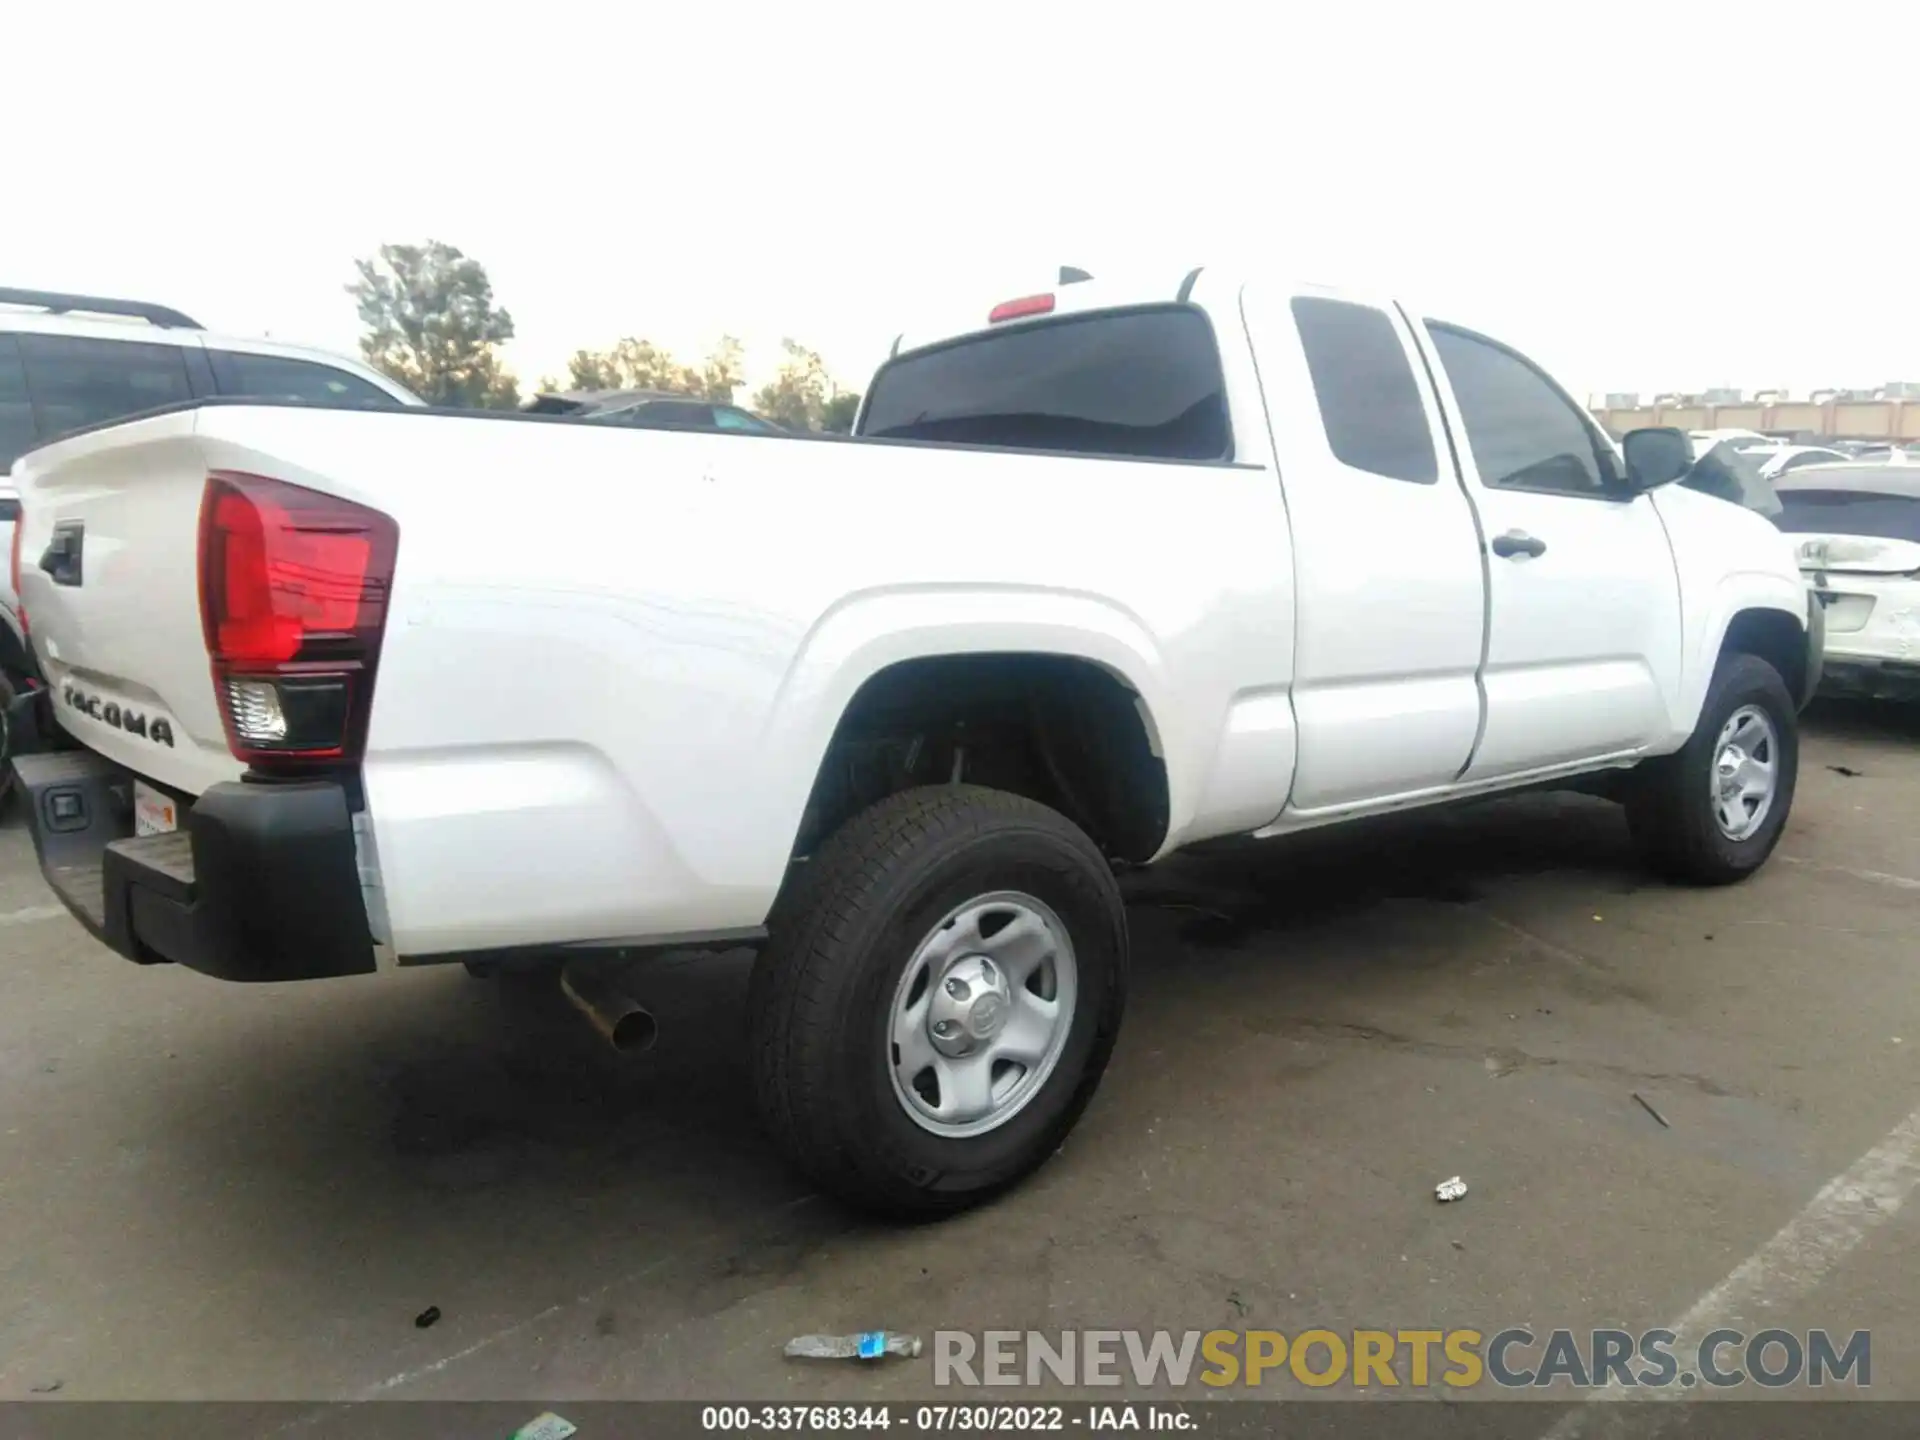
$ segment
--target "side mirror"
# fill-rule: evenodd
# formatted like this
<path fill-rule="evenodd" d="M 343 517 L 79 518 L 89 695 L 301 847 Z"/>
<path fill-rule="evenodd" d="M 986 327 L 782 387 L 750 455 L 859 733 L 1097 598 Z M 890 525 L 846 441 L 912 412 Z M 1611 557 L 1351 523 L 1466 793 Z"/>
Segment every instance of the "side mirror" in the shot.
<path fill-rule="evenodd" d="M 1691 468 L 1695 459 L 1691 438 L 1684 430 L 1667 427 L 1649 427 L 1628 432 L 1622 443 L 1629 484 L 1638 493 L 1681 479 Z"/>

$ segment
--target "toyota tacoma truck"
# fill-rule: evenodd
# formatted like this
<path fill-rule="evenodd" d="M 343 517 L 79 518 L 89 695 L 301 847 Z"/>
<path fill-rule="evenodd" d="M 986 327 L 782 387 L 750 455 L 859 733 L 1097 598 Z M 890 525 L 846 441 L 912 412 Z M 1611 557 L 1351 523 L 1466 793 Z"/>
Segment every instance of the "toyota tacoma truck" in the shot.
<path fill-rule="evenodd" d="M 1681 431 L 1636 431 L 1619 448 L 1545 371 L 1500 341 L 1391 299 L 1205 268 L 1145 289 L 1089 279 L 995 305 L 895 343 L 848 438 L 649 431 L 553 417 L 200 400 L 65 438 L 21 459 L 16 591 L 65 749 L 16 762 L 44 875 L 75 916 L 122 957 L 244 982 L 314 979 L 459 960 L 486 971 L 544 966 L 614 1044 L 644 1043 L 653 1026 L 614 959 L 637 949 L 759 948 L 746 1019 L 755 1090 L 769 1134 L 823 1189 L 897 1217 L 945 1214 L 1002 1191 L 1055 1152 L 1094 1092 L 1119 1032 L 1127 989 L 1128 928 L 1115 873 L 1214 837 L 1269 836 L 1525 787 L 1608 782 L 1648 858 L 1677 880 L 1716 885 L 1749 876 L 1775 847 L 1795 793 L 1798 711 L 1819 673 L 1820 625 L 1788 539 L 1762 517 L 1679 485 L 1692 453 Z"/>

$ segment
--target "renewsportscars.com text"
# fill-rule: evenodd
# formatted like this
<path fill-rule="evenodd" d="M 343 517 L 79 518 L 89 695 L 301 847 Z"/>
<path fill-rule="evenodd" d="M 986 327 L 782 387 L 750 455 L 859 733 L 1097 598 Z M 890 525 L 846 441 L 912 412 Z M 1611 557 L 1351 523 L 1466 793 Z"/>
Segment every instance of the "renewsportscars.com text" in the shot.
<path fill-rule="evenodd" d="M 1030 1386 L 1237 1387 L 1472 1388 L 1489 1384 L 1508 1389 L 1685 1388 L 1870 1386 L 1871 1333 L 1716 1330 L 1683 1345 L 1673 1330 L 1535 1330 L 1513 1326 L 1490 1334 L 1474 1329 L 1246 1331 L 935 1331 L 932 1374 L 936 1386 Z"/>

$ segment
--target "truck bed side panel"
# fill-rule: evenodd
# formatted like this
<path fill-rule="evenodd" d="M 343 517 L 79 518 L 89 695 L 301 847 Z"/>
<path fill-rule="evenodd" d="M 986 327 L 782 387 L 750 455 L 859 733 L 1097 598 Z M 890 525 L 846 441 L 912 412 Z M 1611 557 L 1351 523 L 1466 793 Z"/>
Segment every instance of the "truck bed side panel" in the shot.
<path fill-rule="evenodd" d="M 1280 493 L 1268 468 L 1128 462 L 897 445 L 644 432 L 444 416 L 218 407 L 200 417 L 206 457 L 341 493 L 387 511 L 400 525 L 399 560 L 363 772 L 395 947 L 404 954 L 728 929 L 759 924 L 779 887 L 814 775 L 845 701 L 879 667 L 914 654 L 1039 649 L 1083 656 L 1125 677 L 1145 701 L 1168 767 L 1174 840 L 1206 824 L 1212 772 L 1231 746 L 1236 707 L 1259 707 L 1288 680 L 1286 647 L 1257 645 L 1260 617 L 1286 613 L 1290 600 Z"/>

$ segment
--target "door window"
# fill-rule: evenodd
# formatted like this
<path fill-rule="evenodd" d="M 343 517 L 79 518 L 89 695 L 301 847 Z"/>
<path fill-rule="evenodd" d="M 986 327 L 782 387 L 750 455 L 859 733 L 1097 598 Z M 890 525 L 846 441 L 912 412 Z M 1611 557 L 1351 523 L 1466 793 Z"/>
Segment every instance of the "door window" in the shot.
<path fill-rule="evenodd" d="M 84 427 L 109 422 L 193 398 L 182 350 L 177 345 L 23 333 L 18 340 L 41 442 Z"/>
<path fill-rule="evenodd" d="M 4 473 L 17 456 L 36 445 L 36 430 L 17 340 L 11 335 L 0 335 L 0 473 Z"/>
<path fill-rule="evenodd" d="M 752 415 L 736 409 L 719 406 L 713 409 L 713 420 L 717 429 L 729 431 L 742 431 L 752 433 L 770 433 L 770 427 Z"/>
<path fill-rule="evenodd" d="M 1582 412 L 1542 371 L 1511 350 L 1469 332 L 1430 322 L 1428 327 L 1458 404 L 1481 481 L 1491 487 L 1593 498 L 1619 498 L 1619 470 L 1610 453 L 1604 450 Z"/>
<path fill-rule="evenodd" d="M 1392 479 L 1429 484 L 1437 482 L 1438 472 L 1429 421 L 1405 349 L 1387 314 L 1374 307 L 1313 297 L 1297 297 L 1291 303 L 1330 450 L 1342 464 Z"/>
<path fill-rule="evenodd" d="M 286 400 L 399 408 L 399 401 L 370 382 L 334 367 L 287 357 L 211 349 L 207 352 L 220 394 L 266 400 Z"/>

